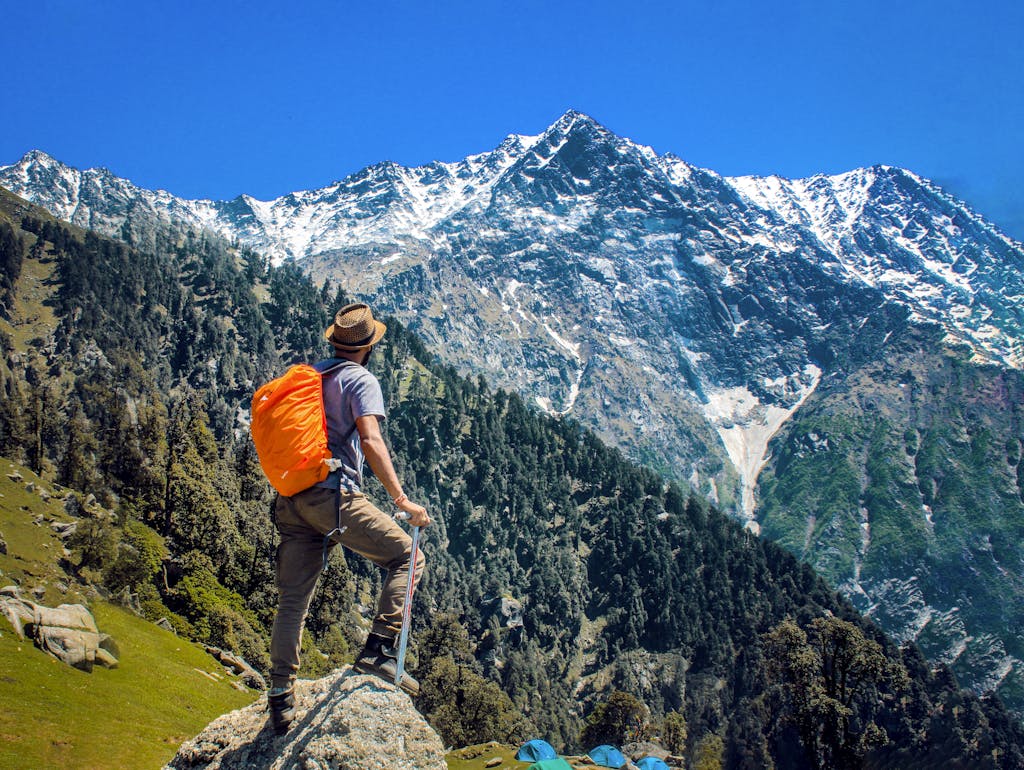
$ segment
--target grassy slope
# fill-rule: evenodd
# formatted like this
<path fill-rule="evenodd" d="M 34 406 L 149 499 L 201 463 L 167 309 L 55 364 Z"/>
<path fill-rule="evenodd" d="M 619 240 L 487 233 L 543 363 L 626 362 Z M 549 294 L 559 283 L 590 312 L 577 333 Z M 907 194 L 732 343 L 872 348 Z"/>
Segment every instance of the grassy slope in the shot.
<path fill-rule="evenodd" d="M 157 768 L 170 759 L 181 742 L 197 733 L 214 717 L 253 702 L 256 693 L 237 691 L 220 665 L 198 647 L 115 606 L 96 600 L 89 603 L 101 631 L 110 634 L 120 647 L 120 667 L 114 670 L 96 669 L 90 674 L 67 667 L 16 636 L 5 622 L 0 620 L 0 643 L 2 707 L 0 711 L 0 768 Z M 31 472 L 0 459 L 0 529 L 8 545 L 8 553 L 0 556 L 0 583 L 7 585 L 19 581 L 26 592 L 39 584 L 46 588 L 43 604 L 81 601 L 89 592 L 58 566 L 63 546 L 48 525 L 50 520 L 67 520 L 58 502 L 44 503 L 37 494 L 25 491 L 26 482 L 41 483 Z M 7 477 L 13 469 L 21 473 L 25 481 L 13 482 Z M 33 523 L 40 514 L 45 518 L 41 526 Z"/>

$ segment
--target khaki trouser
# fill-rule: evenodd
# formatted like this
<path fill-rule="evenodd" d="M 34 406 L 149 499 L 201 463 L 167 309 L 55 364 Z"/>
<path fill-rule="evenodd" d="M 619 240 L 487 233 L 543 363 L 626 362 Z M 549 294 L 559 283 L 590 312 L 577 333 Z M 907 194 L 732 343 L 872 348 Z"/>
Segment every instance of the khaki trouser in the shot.
<path fill-rule="evenodd" d="M 294 678 L 299 667 L 302 630 L 322 566 L 323 537 L 337 527 L 335 503 L 338 498 L 334 490 L 315 487 L 289 498 L 279 495 L 275 507 L 275 523 L 281 538 L 277 553 L 276 581 L 279 594 L 279 602 L 271 639 L 272 687 L 287 687 Z M 400 632 L 411 552 L 411 538 L 392 518 L 378 509 L 362 494 L 341 493 L 340 502 L 342 534 L 332 538 L 331 549 L 338 543 L 369 559 L 386 571 L 372 631 L 378 634 L 392 636 Z M 424 569 L 424 557 L 421 549 L 417 558 L 416 579 L 418 583 Z"/>

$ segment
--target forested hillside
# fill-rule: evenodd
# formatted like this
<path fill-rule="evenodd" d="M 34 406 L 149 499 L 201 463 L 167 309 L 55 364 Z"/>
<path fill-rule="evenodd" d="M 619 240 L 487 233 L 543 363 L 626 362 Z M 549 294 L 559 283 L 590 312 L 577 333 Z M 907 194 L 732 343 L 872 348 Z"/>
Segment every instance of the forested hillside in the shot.
<path fill-rule="evenodd" d="M 674 734 L 682 750 L 716 758 L 722 767 L 1023 767 L 1024 737 L 998 701 L 961 692 L 948 669 L 931 670 L 915 648 L 898 649 L 793 556 L 745 531 L 700 499 L 629 462 L 571 421 L 540 416 L 519 399 L 435 363 L 420 342 L 394 321 L 374 363 L 390 407 L 386 430 L 409 496 L 428 503 L 438 522 L 424 533 L 430 573 L 416 595 L 417 672 L 426 686 L 420 705 L 448 740 L 505 739 L 536 732 L 566 746 L 597 737 L 622 738 L 606 704 L 629 696 L 639 716 L 631 730 Z M 4 267 L 0 345 L 0 452 L 116 512 L 116 522 L 85 518 L 68 559 L 79 575 L 113 594 L 133 594 L 147 618 L 169 617 L 181 634 L 235 650 L 265 669 L 267 633 L 274 609 L 271 497 L 248 441 L 246 408 L 253 388 L 290 362 L 325 356 L 321 330 L 343 298 L 290 266 L 271 268 L 260 256 L 207 235 L 185 231 L 125 232 L 126 244 L 65 225 L 0 190 L 0 262 Z M 313 602 L 303 673 L 312 676 L 345 659 L 360 641 L 378 578 L 361 559 L 335 560 Z M 473 699 L 489 704 L 473 722 L 462 705 Z"/>

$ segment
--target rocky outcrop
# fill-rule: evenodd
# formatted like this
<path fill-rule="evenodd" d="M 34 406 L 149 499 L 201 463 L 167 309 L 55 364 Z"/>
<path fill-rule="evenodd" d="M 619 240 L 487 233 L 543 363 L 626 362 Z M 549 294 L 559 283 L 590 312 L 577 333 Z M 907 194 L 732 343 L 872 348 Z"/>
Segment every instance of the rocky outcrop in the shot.
<path fill-rule="evenodd" d="M 99 632 L 93 617 L 84 605 L 61 605 L 55 608 L 49 608 L 21 598 L 16 587 L 8 586 L 0 591 L 0 612 L 9 622 L 19 637 L 31 639 L 39 648 L 71 666 L 90 672 L 95 664 L 114 669 L 118 664 L 118 648 L 110 636 Z"/>
<path fill-rule="evenodd" d="M 226 668 L 234 674 L 239 676 L 245 685 L 252 688 L 261 690 L 266 689 L 267 684 L 263 676 L 241 657 L 231 652 L 207 644 L 204 649 Z M 160 619 L 168 624 L 164 627 L 173 631 L 166 619 Z"/>
<path fill-rule="evenodd" d="M 445 751 L 439 737 L 414 708 L 410 699 L 397 688 L 377 678 L 357 674 L 347 667 L 316 681 L 299 680 L 296 684 L 297 715 L 288 733 L 277 738 L 270 724 L 265 695 L 252 705 L 218 718 L 193 739 L 183 744 L 165 770 L 283 770 L 293 768 L 314 768 L 329 770 L 446 770 Z"/>

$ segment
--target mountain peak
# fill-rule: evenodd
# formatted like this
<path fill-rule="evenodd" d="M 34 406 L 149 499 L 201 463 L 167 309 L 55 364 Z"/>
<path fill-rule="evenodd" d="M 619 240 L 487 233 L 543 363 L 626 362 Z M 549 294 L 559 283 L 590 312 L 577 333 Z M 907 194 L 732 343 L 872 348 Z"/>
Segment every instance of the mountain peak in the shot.
<path fill-rule="evenodd" d="M 37 149 L 32 149 L 23 156 L 17 165 L 24 166 L 39 164 L 50 166 L 57 165 L 66 165 L 44 151 Z"/>
<path fill-rule="evenodd" d="M 581 130 L 591 131 L 596 129 L 607 133 L 607 130 L 602 127 L 598 122 L 591 117 L 574 109 L 569 109 L 556 121 L 547 129 L 546 133 L 552 133 L 567 134 Z"/>

